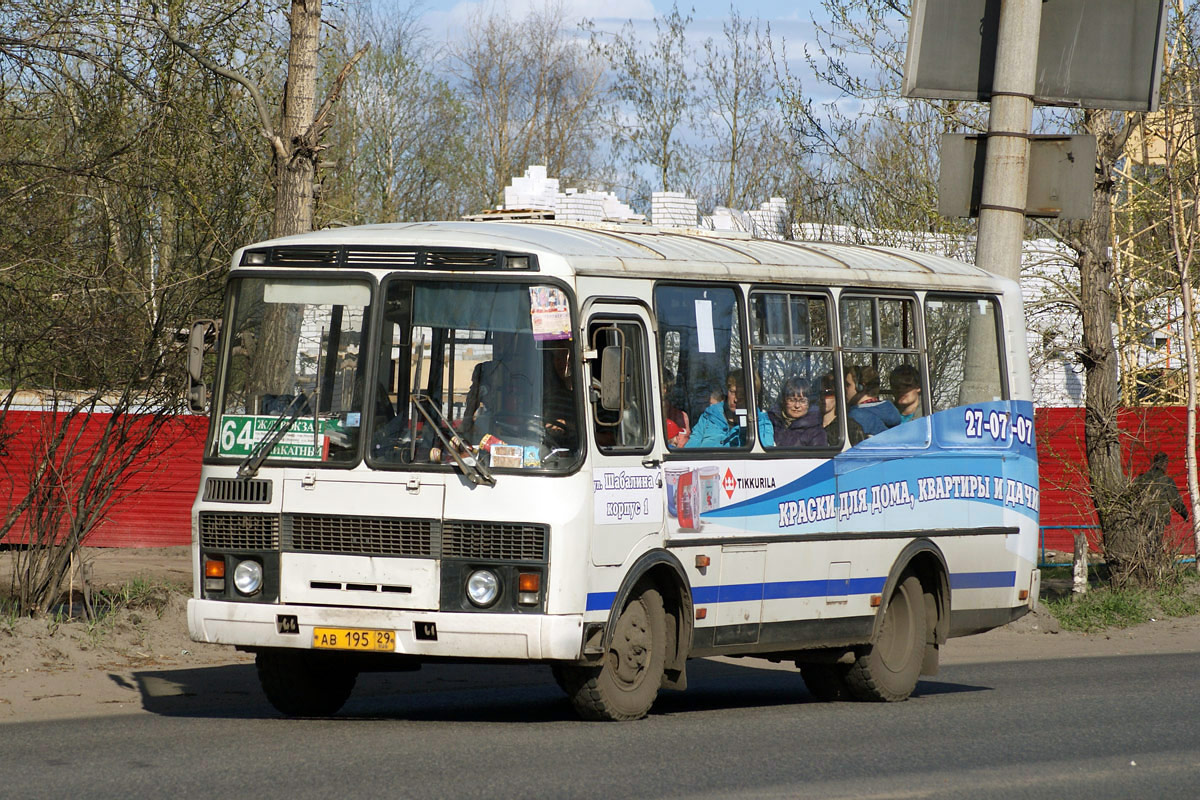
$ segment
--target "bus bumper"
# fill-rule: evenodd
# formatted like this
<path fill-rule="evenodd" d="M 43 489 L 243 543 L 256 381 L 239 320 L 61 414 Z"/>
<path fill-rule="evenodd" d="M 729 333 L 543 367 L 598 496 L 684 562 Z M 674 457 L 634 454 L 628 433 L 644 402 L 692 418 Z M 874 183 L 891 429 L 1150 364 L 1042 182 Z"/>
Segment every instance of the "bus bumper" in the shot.
<path fill-rule="evenodd" d="M 241 603 L 194 599 L 188 601 L 189 634 L 194 641 L 250 647 L 312 648 L 314 627 L 393 630 L 397 655 L 526 660 L 577 660 L 582 653 L 583 615 L 460 613 Z M 289 617 L 297 622 L 296 632 L 283 632 L 291 627 Z"/>

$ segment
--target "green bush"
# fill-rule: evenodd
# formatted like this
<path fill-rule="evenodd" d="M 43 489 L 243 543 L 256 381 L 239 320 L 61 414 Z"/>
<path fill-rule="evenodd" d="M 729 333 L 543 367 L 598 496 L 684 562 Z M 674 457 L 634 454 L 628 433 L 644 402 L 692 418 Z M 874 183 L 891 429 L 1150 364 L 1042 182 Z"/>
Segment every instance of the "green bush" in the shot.
<path fill-rule="evenodd" d="M 1175 573 L 1153 590 L 1127 588 L 1095 587 L 1081 597 L 1070 596 L 1046 601 L 1045 606 L 1054 615 L 1062 629 L 1087 633 L 1097 632 L 1110 628 L 1123 628 L 1162 618 L 1188 616 L 1200 613 L 1200 582 L 1195 573 L 1190 571 Z"/>

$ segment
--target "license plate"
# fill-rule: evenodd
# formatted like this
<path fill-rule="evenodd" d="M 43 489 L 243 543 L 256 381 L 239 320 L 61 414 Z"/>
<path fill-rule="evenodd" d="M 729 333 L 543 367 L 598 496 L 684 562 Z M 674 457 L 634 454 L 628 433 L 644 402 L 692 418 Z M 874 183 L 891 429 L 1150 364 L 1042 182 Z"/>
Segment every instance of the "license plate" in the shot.
<path fill-rule="evenodd" d="M 313 648 L 361 651 L 395 651 L 395 631 L 387 630 L 346 628 L 319 628 L 313 630 Z"/>

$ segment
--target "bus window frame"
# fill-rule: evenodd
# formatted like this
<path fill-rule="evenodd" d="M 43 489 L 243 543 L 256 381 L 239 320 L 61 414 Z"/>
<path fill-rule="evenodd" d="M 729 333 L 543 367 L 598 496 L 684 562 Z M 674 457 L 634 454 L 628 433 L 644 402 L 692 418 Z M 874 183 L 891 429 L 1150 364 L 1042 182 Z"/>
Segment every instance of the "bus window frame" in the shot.
<path fill-rule="evenodd" d="M 920 299 L 921 322 L 924 327 L 925 304 L 931 297 L 935 300 L 963 300 L 974 301 L 985 300 L 992 305 L 995 330 L 1001 393 L 1001 402 L 1012 402 L 1012 389 L 1010 383 L 1008 344 L 1005 334 L 1006 329 L 1005 306 L 1002 295 L 983 292 L 967 292 L 938 290 L 924 290 Z M 928 367 L 923 376 L 924 393 L 930 389 Z M 932 409 L 932 395 L 927 400 L 930 409 Z"/>
<path fill-rule="evenodd" d="M 643 398 L 645 425 L 649 433 L 647 444 L 640 448 L 614 448 L 600 445 L 593 435 L 591 443 L 597 454 L 606 458 L 629 456 L 647 456 L 655 451 L 660 435 L 665 436 L 665 430 L 660 431 L 661 412 L 656 413 L 654 409 L 661 394 L 661 377 L 655 375 L 655 368 L 661 361 L 656 349 L 656 321 L 652 312 L 641 299 L 629 297 L 591 297 L 586 304 L 585 318 L 581 324 L 588 337 L 592 336 L 592 327 L 594 323 L 601 326 L 623 322 L 635 322 L 641 329 L 643 337 L 644 389 L 648 396 Z M 584 395 L 587 408 L 584 413 L 589 431 L 594 433 L 596 404 L 591 401 L 590 385 L 588 394 Z M 645 314 L 644 318 L 632 312 L 614 310 L 628 305 L 634 305 Z M 590 337 L 585 350 L 591 348 Z M 588 367 L 590 372 L 592 362 L 587 360 Z"/>
<path fill-rule="evenodd" d="M 824 297 L 827 303 L 827 320 L 830 342 L 827 348 L 802 348 L 810 352 L 830 352 L 832 367 L 839 379 L 844 373 L 840 335 L 840 318 L 838 314 L 839 290 L 845 287 L 829 285 L 764 283 L 750 285 L 746 291 L 747 325 L 749 329 L 751 306 L 753 295 L 760 292 L 769 293 L 783 293 L 789 295 L 816 295 Z M 847 445 L 848 433 L 846 423 L 846 400 L 844 389 L 844 380 L 840 379 L 835 381 L 839 425 L 842 438 L 840 444 L 809 448 L 793 447 L 761 447 L 761 451 L 754 454 L 759 457 L 780 458 L 828 458 L 842 451 Z M 748 331 L 747 338 L 752 368 L 755 349 Z M 761 350 L 782 349 L 777 347 L 763 346 Z"/>
<path fill-rule="evenodd" d="M 244 279 L 289 279 L 357 281 L 365 282 L 369 286 L 370 304 L 363 309 L 366 316 L 362 331 L 364 337 L 373 335 L 378 318 L 382 317 L 375 305 L 381 299 L 380 282 L 374 274 L 360 270 L 312 270 L 238 267 L 232 270 L 226 280 L 223 319 L 232 323 L 235 312 L 235 288 Z M 218 348 L 218 361 L 214 375 L 214 389 L 211 408 L 208 414 L 209 426 L 205 441 L 202 463 L 219 465 L 240 463 L 242 458 L 231 456 L 220 456 L 217 438 L 227 390 L 225 373 L 230 367 L 234 343 L 221 341 Z M 354 457 L 343 462 L 317 461 L 269 457 L 263 466 L 276 467 L 320 467 L 324 469 L 353 470 L 365 461 L 365 437 L 360 433 Z M 374 377 L 374 365 L 367 363 L 364 375 L 365 386 L 368 390 Z M 223 326 L 222 339 L 230 338 L 232 330 Z M 360 410 L 364 424 L 370 409 L 364 408 Z"/>
<path fill-rule="evenodd" d="M 538 272 L 522 271 L 513 274 L 490 272 L 481 274 L 458 272 L 453 274 L 413 272 L 395 270 L 390 272 L 379 281 L 378 298 L 382 305 L 387 285 L 394 281 L 406 281 L 411 284 L 423 282 L 510 284 L 529 286 L 551 285 L 566 293 L 571 316 L 572 356 L 576 365 L 581 364 L 583 354 L 579 336 L 580 307 L 574 289 L 564 280 Z M 582 383 L 581 369 L 577 365 L 572 374 L 573 390 L 579 399 L 576 405 L 576 425 L 579 432 L 576 457 L 567 467 L 557 470 L 489 467 L 493 473 L 503 476 L 533 475 L 557 478 L 576 474 L 584 465 L 589 442 L 585 429 L 589 419 L 583 408 L 586 401 L 585 388 Z M 458 467 L 452 463 L 410 463 L 382 461 L 372 458 L 368 449 L 363 460 L 371 470 L 390 473 L 400 471 L 446 474 L 458 474 Z M 372 327 L 371 351 L 372 371 L 368 378 L 372 387 L 377 387 L 378 342 L 383 334 L 383 314 L 379 313 L 378 328 Z M 364 412 L 364 419 L 373 435 L 375 428 L 375 403 L 371 402 Z M 411 387 L 405 385 L 402 396 L 398 395 L 398 404 L 409 402 Z"/>
<path fill-rule="evenodd" d="M 698 448 L 686 447 L 672 448 L 664 447 L 663 457 L 667 461 L 720 459 L 724 454 L 735 453 L 740 458 L 751 457 L 758 440 L 756 419 L 750 420 L 749 411 L 755 401 L 752 378 L 747 374 L 749 361 L 747 307 L 745 284 L 734 280 L 724 281 L 709 281 L 656 279 L 651 282 L 650 292 L 655 352 L 657 363 L 656 387 L 660 392 L 665 361 L 659 348 L 660 337 L 662 333 L 662 323 L 658 314 L 657 295 L 660 287 L 701 288 L 719 288 L 732 290 L 738 310 L 737 317 L 739 328 L 741 366 L 746 387 L 747 426 L 749 433 L 746 444 L 736 448 Z M 689 420 L 694 429 L 697 420 Z"/>
<path fill-rule="evenodd" d="M 876 290 L 869 287 L 842 287 L 837 298 L 837 331 L 839 350 L 843 358 L 840 374 L 844 377 L 840 391 L 844 393 L 845 365 L 848 357 L 858 354 L 905 356 L 915 355 L 922 381 L 922 416 L 927 417 L 931 412 L 931 401 L 928 396 L 929 387 L 928 346 L 924 321 L 924 290 L 912 291 L 884 288 Z M 845 298 L 865 297 L 872 300 L 889 299 L 910 300 L 913 304 L 913 335 L 916 345 L 912 348 L 900 348 L 877 346 L 867 348 L 846 346 L 842 340 L 841 301 Z M 878 305 L 873 309 L 874 338 L 878 340 Z M 884 382 L 888 376 L 880 372 L 881 394 Z"/>

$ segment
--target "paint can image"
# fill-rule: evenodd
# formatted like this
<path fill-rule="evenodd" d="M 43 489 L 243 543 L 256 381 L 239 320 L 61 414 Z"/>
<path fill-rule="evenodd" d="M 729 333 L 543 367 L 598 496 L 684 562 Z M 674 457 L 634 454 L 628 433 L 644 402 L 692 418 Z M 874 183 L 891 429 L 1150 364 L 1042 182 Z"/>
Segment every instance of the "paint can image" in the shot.
<path fill-rule="evenodd" d="M 700 489 L 697 479 L 697 471 L 691 470 L 679 475 L 676 491 L 676 515 L 678 519 L 680 530 L 689 531 L 698 531 L 701 527 L 700 515 L 701 505 Z"/>
<path fill-rule="evenodd" d="M 711 511 L 720 507 L 721 479 L 719 466 L 706 466 L 698 470 L 698 480 L 701 504 L 700 511 Z"/>
<path fill-rule="evenodd" d="M 667 509 L 670 516 L 677 517 L 676 505 L 677 507 L 677 488 L 680 476 L 691 471 L 689 469 L 680 467 L 668 467 L 664 470 L 667 493 Z"/>

